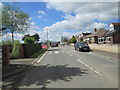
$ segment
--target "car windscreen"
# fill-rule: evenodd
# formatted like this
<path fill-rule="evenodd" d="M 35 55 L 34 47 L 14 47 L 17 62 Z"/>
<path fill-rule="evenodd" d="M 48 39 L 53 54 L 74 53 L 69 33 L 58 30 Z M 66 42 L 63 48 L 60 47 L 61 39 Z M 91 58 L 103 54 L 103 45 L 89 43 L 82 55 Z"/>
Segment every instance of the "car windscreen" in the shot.
<path fill-rule="evenodd" d="M 84 43 L 78 43 L 79 46 L 88 46 L 88 44 Z"/>

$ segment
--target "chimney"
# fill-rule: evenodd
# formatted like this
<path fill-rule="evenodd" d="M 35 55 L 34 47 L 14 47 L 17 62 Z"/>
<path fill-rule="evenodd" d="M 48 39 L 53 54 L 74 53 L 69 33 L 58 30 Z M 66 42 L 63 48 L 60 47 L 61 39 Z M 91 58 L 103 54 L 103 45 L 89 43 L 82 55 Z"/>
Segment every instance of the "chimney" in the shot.
<path fill-rule="evenodd" d="M 95 28 L 94 31 L 95 32 L 98 30 Z"/>

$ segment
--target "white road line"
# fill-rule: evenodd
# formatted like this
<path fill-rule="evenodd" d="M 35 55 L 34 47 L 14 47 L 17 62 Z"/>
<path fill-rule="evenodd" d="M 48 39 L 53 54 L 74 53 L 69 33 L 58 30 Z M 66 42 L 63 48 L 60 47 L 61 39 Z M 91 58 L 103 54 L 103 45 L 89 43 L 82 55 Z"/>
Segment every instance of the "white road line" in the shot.
<path fill-rule="evenodd" d="M 70 56 L 74 56 L 68 52 L 66 53 L 69 54 Z"/>
<path fill-rule="evenodd" d="M 40 62 L 46 54 L 48 52 L 46 51 L 39 60 L 39 61 L 36 62 L 39 63 L 40 63 Z"/>
<path fill-rule="evenodd" d="M 101 76 L 103 75 L 98 72 L 98 71 L 94 71 L 95 73 Z"/>
<path fill-rule="evenodd" d="M 56 51 L 53 53 L 57 53 L 56 54 L 60 52 Z"/>
<path fill-rule="evenodd" d="M 74 56 L 72 54 L 67 51 L 66 51 L 63 49 L 65 52 L 71 56 Z"/>
<path fill-rule="evenodd" d="M 101 74 L 97 71 L 95 70 L 91 67 L 85 63 L 78 59 L 77 60 L 86 66 L 92 70 L 97 74 L 101 76 L 103 75 Z"/>

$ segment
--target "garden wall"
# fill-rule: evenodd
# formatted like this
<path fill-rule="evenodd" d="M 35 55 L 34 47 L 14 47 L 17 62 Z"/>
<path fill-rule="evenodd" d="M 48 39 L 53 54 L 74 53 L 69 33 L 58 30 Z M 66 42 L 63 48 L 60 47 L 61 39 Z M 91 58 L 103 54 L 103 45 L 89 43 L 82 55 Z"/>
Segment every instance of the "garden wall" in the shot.
<path fill-rule="evenodd" d="M 120 45 L 116 44 L 89 44 L 89 45 L 92 51 L 93 50 L 97 50 L 104 51 L 112 53 L 120 53 L 118 47 Z"/>

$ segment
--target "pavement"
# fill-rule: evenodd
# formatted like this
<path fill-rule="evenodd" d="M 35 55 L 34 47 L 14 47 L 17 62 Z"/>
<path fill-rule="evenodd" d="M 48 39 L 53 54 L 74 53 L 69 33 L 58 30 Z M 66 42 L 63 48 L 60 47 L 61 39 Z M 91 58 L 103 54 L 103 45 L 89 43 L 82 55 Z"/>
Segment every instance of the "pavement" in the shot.
<path fill-rule="evenodd" d="M 55 47 L 50 49 L 37 61 L 31 67 L 22 79 L 17 83 L 15 83 L 17 81 L 12 81 L 16 84 L 14 84 L 14 87 L 16 87 L 20 89 L 20 90 L 26 88 L 118 88 L 118 58 L 116 54 L 108 54 L 105 52 L 99 52 L 95 51 L 87 52 L 83 52 L 75 51 L 73 47 L 69 46 L 61 46 L 59 47 Z"/>
<path fill-rule="evenodd" d="M 3 89 L 5 87 L 9 87 L 7 86 L 12 87 L 10 85 L 11 83 L 10 82 L 16 77 L 18 77 L 19 79 L 20 74 L 26 72 L 28 69 L 29 71 L 29 69 L 31 66 L 32 65 L 37 61 L 40 57 L 36 58 L 30 58 L 18 59 L 14 59 L 10 60 L 10 65 L 6 65 L 8 66 L 5 65 L 3 66 L 4 65 L 0 65 L 2 66 L 2 71 L 1 69 L 2 73 L 1 75 L 2 77 L 2 81 L 3 81 L 2 85 Z"/>

